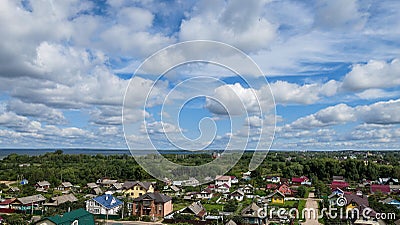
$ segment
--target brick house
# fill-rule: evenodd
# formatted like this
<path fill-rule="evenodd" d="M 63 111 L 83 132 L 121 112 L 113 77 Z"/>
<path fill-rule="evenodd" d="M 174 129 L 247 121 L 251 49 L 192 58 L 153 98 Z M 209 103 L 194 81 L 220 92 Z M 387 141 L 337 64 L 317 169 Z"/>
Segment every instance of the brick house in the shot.
<path fill-rule="evenodd" d="M 137 216 L 146 216 L 144 215 L 155 217 L 163 217 L 171 213 L 173 210 L 172 198 L 169 196 L 163 194 L 157 193 L 147 193 L 133 200 L 132 209 L 132 215 Z"/>

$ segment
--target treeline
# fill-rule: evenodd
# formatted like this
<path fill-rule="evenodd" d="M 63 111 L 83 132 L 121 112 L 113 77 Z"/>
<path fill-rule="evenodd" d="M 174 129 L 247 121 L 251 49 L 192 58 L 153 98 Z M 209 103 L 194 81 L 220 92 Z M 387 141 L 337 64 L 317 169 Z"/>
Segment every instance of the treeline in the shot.
<path fill-rule="evenodd" d="M 67 155 L 60 151 L 53 152 L 38 156 L 32 156 L 12 154 L 0 161 L 0 180 L 16 180 L 22 177 L 27 179 L 32 183 L 42 180 L 47 180 L 53 185 L 59 185 L 61 180 L 70 182 L 76 185 L 85 185 L 89 182 L 95 182 L 98 178 L 107 177 L 123 180 L 145 180 L 151 178 L 136 162 L 132 156 L 128 155 Z M 345 177 L 349 181 L 359 181 L 363 179 L 375 180 L 380 177 L 392 176 L 400 179 L 399 152 L 387 152 L 375 153 L 366 158 L 365 153 L 358 153 L 351 158 L 344 159 L 344 157 L 352 153 L 345 152 L 270 152 L 260 167 L 251 173 L 256 182 L 262 183 L 262 178 L 268 175 L 275 175 L 288 178 L 305 175 L 314 181 L 329 182 L 334 175 L 340 175 Z M 185 165 L 199 165 L 212 161 L 211 154 L 193 154 L 191 155 L 167 155 L 166 159 Z M 228 174 L 235 175 L 240 178 L 242 173 L 247 171 L 252 154 L 246 152 Z M 156 167 L 161 165 L 153 165 Z"/>
<path fill-rule="evenodd" d="M 81 154 L 79 155 L 69 155 L 63 154 L 59 151 L 54 153 L 48 153 L 38 156 L 32 156 L 12 154 L 0 161 L 0 180 L 15 180 L 23 178 L 27 179 L 31 184 L 45 179 L 55 186 L 60 184 L 61 180 L 70 182 L 74 184 L 83 186 L 90 182 L 95 182 L 98 178 L 107 177 L 124 180 L 138 180 L 149 179 L 150 177 L 136 162 L 130 155 L 113 155 L 109 156 L 103 155 L 96 155 L 94 156 Z"/>

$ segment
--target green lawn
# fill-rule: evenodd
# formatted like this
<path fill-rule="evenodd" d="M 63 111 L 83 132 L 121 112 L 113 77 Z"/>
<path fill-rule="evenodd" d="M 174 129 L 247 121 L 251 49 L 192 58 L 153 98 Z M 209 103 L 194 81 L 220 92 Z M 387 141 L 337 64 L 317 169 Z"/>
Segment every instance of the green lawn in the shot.
<path fill-rule="evenodd" d="M 216 209 L 220 211 L 222 211 L 223 207 L 223 205 L 221 204 L 214 204 L 210 203 L 206 203 L 202 205 L 204 206 L 204 207 L 207 211 L 208 212 L 209 212 L 214 209 Z"/>
<path fill-rule="evenodd" d="M 300 200 L 298 206 L 298 210 L 300 214 L 301 218 L 302 216 L 302 212 L 305 207 L 306 203 L 306 200 Z M 302 219 L 304 219 L 303 217 Z"/>

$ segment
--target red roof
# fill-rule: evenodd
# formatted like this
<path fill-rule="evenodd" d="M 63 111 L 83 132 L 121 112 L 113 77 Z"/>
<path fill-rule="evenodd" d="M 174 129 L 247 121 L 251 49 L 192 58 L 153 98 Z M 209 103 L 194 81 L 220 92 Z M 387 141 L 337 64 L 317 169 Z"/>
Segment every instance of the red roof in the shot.
<path fill-rule="evenodd" d="M 388 185 L 382 185 L 375 184 L 371 185 L 370 189 L 372 193 L 379 192 L 385 193 L 388 194 L 392 191 L 390 191 L 390 186 Z"/>
<path fill-rule="evenodd" d="M 332 189 L 339 188 L 341 189 L 349 187 L 349 184 L 347 182 L 341 181 L 336 181 L 336 180 L 332 182 L 330 186 L 331 188 Z"/>
<path fill-rule="evenodd" d="M 292 180 L 293 183 L 301 183 L 306 181 L 309 180 L 306 176 L 303 176 L 299 177 L 293 177 Z"/>
<path fill-rule="evenodd" d="M 268 189 L 277 189 L 278 186 L 275 184 L 267 184 L 266 187 Z"/>
<path fill-rule="evenodd" d="M 12 203 L 17 199 L 14 198 L 12 199 L 7 199 L 4 201 L 0 202 L 0 205 L 8 205 Z"/>

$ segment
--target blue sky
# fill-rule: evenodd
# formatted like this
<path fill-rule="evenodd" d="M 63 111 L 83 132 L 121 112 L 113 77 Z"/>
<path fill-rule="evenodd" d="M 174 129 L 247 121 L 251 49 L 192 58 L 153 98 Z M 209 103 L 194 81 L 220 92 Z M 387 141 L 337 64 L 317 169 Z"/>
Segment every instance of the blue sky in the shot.
<path fill-rule="evenodd" d="M 130 80 L 135 89 L 130 99 L 139 102 L 145 98 L 144 94 L 159 73 L 133 75 L 140 64 L 153 53 L 172 44 L 194 40 L 211 40 L 226 43 L 240 49 L 256 62 L 268 81 L 276 103 L 276 127 L 272 149 L 399 149 L 400 137 L 400 2 L 395 0 L 279 1 L 271 0 L 249 1 L 153 1 L 107 0 L 99 1 L 81 0 L 59 1 L 46 0 L 38 1 L 21 1 L 5 0 L 0 7 L 0 148 L 59 147 L 126 148 L 121 116 L 124 94 Z M 130 105 L 128 119 L 132 126 L 127 132 L 127 139 L 139 147 L 148 135 L 158 148 L 173 148 L 165 141 L 166 135 L 175 138 L 182 134 L 192 139 L 198 137 L 202 128 L 207 134 L 202 143 L 208 138 L 214 138 L 208 148 L 222 150 L 233 133 L 240 136 L 243 127 L 250 127 L 256 136 L 260 130 L 261 115 L 235 115 L 231 121 L 210 98 L 222 98 L 228 104 L 233 100 L 223 95 L 231 90 L 243 100 L 250 101 L 249 91 L 264 94 L 269 88 L 261 77 L 253 77 L 259 87 L 248 86 L 234 73 L 225 68 L 205 63 L 194 63 L 171 70 L 156 86 L 152 105 L 144 110 L 141 104 Z M 200 79 L 174 90 L 179 83 L 195 76 L 216 78 L 214 80 Z M 178 57 L 189 58 L 202 50 L 194 49 Z M 193 92 L 205 95 L 183 104 Z M 176 91 L 170 101 L 164 102 L 162 98 L 172 91 Z M 183 106 L 178 122 L 174 114 Z M 181 142 L 184 147 L 192 149 L 197 146 Z M 166 114 L 163 122 L 160 115 L 163 109 Z M 272 124 L 265 124 L 265 129 L 270 130 Z M 144 127 L 153 132 L 146 133 Z"/>

